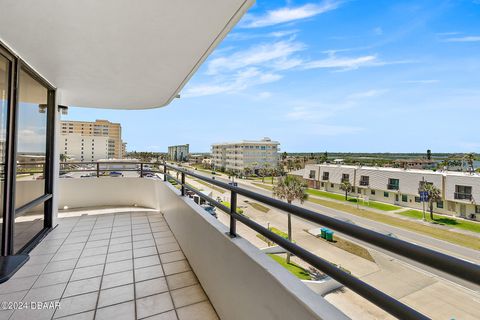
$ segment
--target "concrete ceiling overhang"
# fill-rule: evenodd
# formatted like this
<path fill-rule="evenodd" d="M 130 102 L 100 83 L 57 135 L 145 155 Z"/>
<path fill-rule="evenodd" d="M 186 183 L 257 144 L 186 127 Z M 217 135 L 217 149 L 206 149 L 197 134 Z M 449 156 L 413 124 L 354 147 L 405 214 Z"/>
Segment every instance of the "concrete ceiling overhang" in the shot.
<path fill-rule="evenodd" d="M 171 102 L 207 57 L 238 21 L 255 0 L 78 0 L 0 0 L 0 40 L 58 89 L 58 104 L 86 107 L 124 109 L 141 109 L 165 106 Z"/>

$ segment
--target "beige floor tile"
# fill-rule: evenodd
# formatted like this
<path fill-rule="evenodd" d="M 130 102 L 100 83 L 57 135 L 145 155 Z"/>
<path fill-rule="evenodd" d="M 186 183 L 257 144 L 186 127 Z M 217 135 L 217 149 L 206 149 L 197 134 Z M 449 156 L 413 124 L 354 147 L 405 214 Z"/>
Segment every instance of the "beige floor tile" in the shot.
<path fill-rule="evenodd" d="M 133 272 L 134 271 L 130 270 L 129 271 L 119 272 L 121 273 L 116 273 L 108 275 L 104 275 L 102 280 L 101 289 L 105 289 L 123 285 L 133 283 Z"/>
<path fill-rule="evenodd" d="M 169 263 L 163 264 L 164 271 L 166 275 L 169 275 L 182 272 L 189 271 L 190 267 L 187 261 L 188 260 L 179 260 L 181 261 L 177 261 Z"/>
<path fill-rule="evenodd" d="M 174 290 L 170 292 L 176 308 L 179 308 L 188 305 L 196 303 L 207 300 L 207 297 L 203 291 L 199 284 Z"/>
<path fill-rule="evenodd" d="M 134 299 L 134 288 L 133 284 L 128 284 L 130 285 L 126 285 L 103 290 L 101 289 L 98 304 L 98 308 L 100 308 L 111 305 L 125 302 L 130 301 Z"/>
<path fill-rule="evenodd" d="M 144 318 L 153 315 L 165 312 L 173 309 L 173 303 L 171 299 L 170 294 L 168 292 L 139 299 L 136 300 L 137 306 L 137 314 L 138 318 Z"/>
<path fill-rule="evenodd" d="M 95 320 L 131 320 L 135 319 L 135 306 L 133 301 L 123 303 L 98 309 L 96 315 Z"/>
<path fill-rule="evenodd" d="M 160 255 L 161 262 L 164 263 L 168 263 L 185 259 L 185 258 L 184 254 L 180 251 L 172 251 L 174 252 L 165 253 Z"/>
<path fill-rule="evenodd" d="M 140 282 L 136 282 L 135 286 L 136 290 L 136 299 L 141 298 L 147 296 L 156 294 L 168 291 L 168 288 L 166 280 L 164 277 L 160 277 L 162 278 L 158 278 L 144 281 Z"/>
<path fill-rule="evenodd" d="M 69 282 L 67 286 L 64 294 L 63 297 L 67 297 L 91 292 L 98 291 L 100 288 L 101 277 L 94 277 L 96 278 L 92 278 Z"/>
<path fill-rule="evenodd" d="M 155 278 L 164 276 L 164 273 L 161 265 L 153 265 L 155 266 L 144 267 L 146 268 L 135 269 L 135 281 L 142 281 Z"/>
<path fill-rule="evenodd" d="M 98 292 L 92 292 L 94 293 L 89 293 L 81 295 L 65 298 L 60 299 L 60 308 L 56 311 L 54 316 L 55 318 L 82 312 L 89 311 L 95 309 L 96 301 L 97 303 Z"/>
<path fill-rule="evenodd" d="M 193 285 L 198 283 L 198 281 L 195 275 L 192 271 L 186 271 L 188 272 L 184 272 L 171 275 L 167 276 L 167 280 L 170 290 L 173 290 Z"/>
<path fill-rule="evenodd" d="M 177 312 L 179 320 L 217 320 L 219 319 L 215 311 L 208 301 L 203 302 L 191 305 L 177 309 Z"/>

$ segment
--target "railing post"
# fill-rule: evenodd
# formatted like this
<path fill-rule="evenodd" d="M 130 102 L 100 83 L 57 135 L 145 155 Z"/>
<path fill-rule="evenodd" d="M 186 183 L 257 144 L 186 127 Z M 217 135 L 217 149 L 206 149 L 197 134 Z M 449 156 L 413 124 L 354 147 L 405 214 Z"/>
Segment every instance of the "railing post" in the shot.
<path fill-rule="evenodd" d="M 164 165 L 164 181 L 167 181 L 167 167 L 165 162 Z"/>
<path fill-rule="evenodd" d="M 100 175 L 100 164 L 98 161 L 96 164 L 96 176 L 99 177 Z"/>
<path fill-rule="evenodd" d="M 143 178 L 143 166 L 144 168 L 143 163 L 141 163 L 140 170 L 140 177 Z"/>
<path fill-rule="evenodd" d="M 181 196 L 185 196 L 185 173 L 183 172 L 181 172 Z"/>
<path fill-rule="evenodd" d="M 234 216 L 234 212 L 235 214 L 237 210 L 237 193 L 233 191 L 231 191 L 230 208 L 230 237 L 236 237 L 236 220 Z"/>

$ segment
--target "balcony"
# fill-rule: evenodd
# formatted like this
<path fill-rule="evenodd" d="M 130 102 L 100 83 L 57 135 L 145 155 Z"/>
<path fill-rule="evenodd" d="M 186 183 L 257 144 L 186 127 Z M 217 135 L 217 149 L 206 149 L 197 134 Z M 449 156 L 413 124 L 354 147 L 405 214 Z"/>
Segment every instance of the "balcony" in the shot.
<path fill-rule="evenodd" d="M 463 193 L 455 192 L 454 195 L 454 199 L 459 200 L 465 200 L 472 201 L 473 198 L 471 193 Z"/>
<path fill-rule="evenodd" d="M 399 185 L 397 184 L 387 184 L 387 190 L 399 190 Z"/>
<path fill-rule="evenodd" d="M 59 211 L 58 226 L 31 253 L 31 260 L 7 282 L 0 285 L 1 292 L 8 301 L 19 296 L 60 303 L 62 307 L 56 310 L 45 310 L 47 319 L 75 314 L 99 318 L 122 315 L 128 319 L 153 316 L 161 318 L 176 314 L 179 319 L 192 319 L 192 313 L 201 319 L 240 319 L 347 319 L 343 313 L 255 247 L 238 233 L 249 229 L 266 237 L 344 285 L 368 299 L 375 299 L 381 308 L 395 313 L 401 318 L 422 318 L 420 314 L 393 298 L 384 295 L 375 288 L 325 261 L 295 244 L 276 235 L 249 218 L 235 213 L 237 196 L 242 195 L 269 206 L 290 212 L 295 216 L 333 228 L 341 228 L 345 234 L 355 234 L 361 240 L 370 242 L 399 254 L 418 259 L 424 263 L 466 278 L 474 279 L 479 268 L 463 261 L 436 253 L 432 256 L 431 251 L 366 229 L 236 187 L 204 177 L 193 172 L 167 165 L 149 164 L 146 170 L 146 164 L 122 162 L 124 178 L 110 177 L 107 172 L 120 169 L 102 164 L 87 164 L 87 169 L 68 164 L 62 165 L 62 170 L 78 178 L 58 180 L 58 207 L 64 209 Z M 187 176 L 202 180 L 231 192 L 232 209 L 227 208 L 184 182 Z M 226 225 L 213 217 L 187 197 L 181 197 L 190 190 L 229 214 Z M 33 318 L 31 310 L 15 311 L 14 316 Z M 80 178 L 85 171 L 96 171 L 92 178 Z M 175 186 L 162 180 L 164 171 L 169 172 L 168 178 Z M 426 252 L 431 258 L 424 258 Z"/>
<path fill-rule="evenodd" d="M 368 186 L 369 185 L 369 181 L 367 180 L 360 180 L 359 184 L 361 185 L 359 186 Z"/>

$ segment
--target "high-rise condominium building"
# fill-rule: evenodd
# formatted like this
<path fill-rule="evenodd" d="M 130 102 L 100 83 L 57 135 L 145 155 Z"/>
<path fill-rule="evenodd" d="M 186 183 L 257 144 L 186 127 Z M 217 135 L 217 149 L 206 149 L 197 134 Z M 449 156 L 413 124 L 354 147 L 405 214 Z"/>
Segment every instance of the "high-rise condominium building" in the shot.
<path fill-rule="evenodd" d="M 71 121 L 67 120 L 65 121 L 61 121 L 61 134 L 64 135 L 79 134 L 85 137 L 89 136 L 98 137 L 106 137 L 108 140 L 108 152 L 106 158 L 110 158 L 123 159 L 123 142 L 121 136 L 122 132 L 120 123 L 113 123 L 107 120 L 96 120 L 95 122 L 79 121 Z"/>
<path fill-rule="evenodd" d="M 97 161 L 100 159 L 104 159 L 108 158 L 109 150 L 109 138 L 104 136 L 88 136 L 77 133 L 70 133 L 66 134 L 61 134 L 58 140 L 58 151 L 65 156 L 66 160 L 73 161 L 90 162 Z"/>
<path fill-rule="evenodd" d="M 215 168 L 220 169 L 239 171 L 243 171 L 246 167 L 255 170 L 266 168 L 275 168 L 278 166 L 279 158 L 279 142 L 273 141 L 269 138 L 264 138 L 258 141 L 250 140 L 246 140 L 235 142 L 212 144 L 212 160 Z"/>
<path fill-rule="evenodd" d="M 189 144 L 184 145 L 169 146 L 168 149 L 168 154 L 169 160 L 174 161 L 188 161 L 189 155 Z"/>

